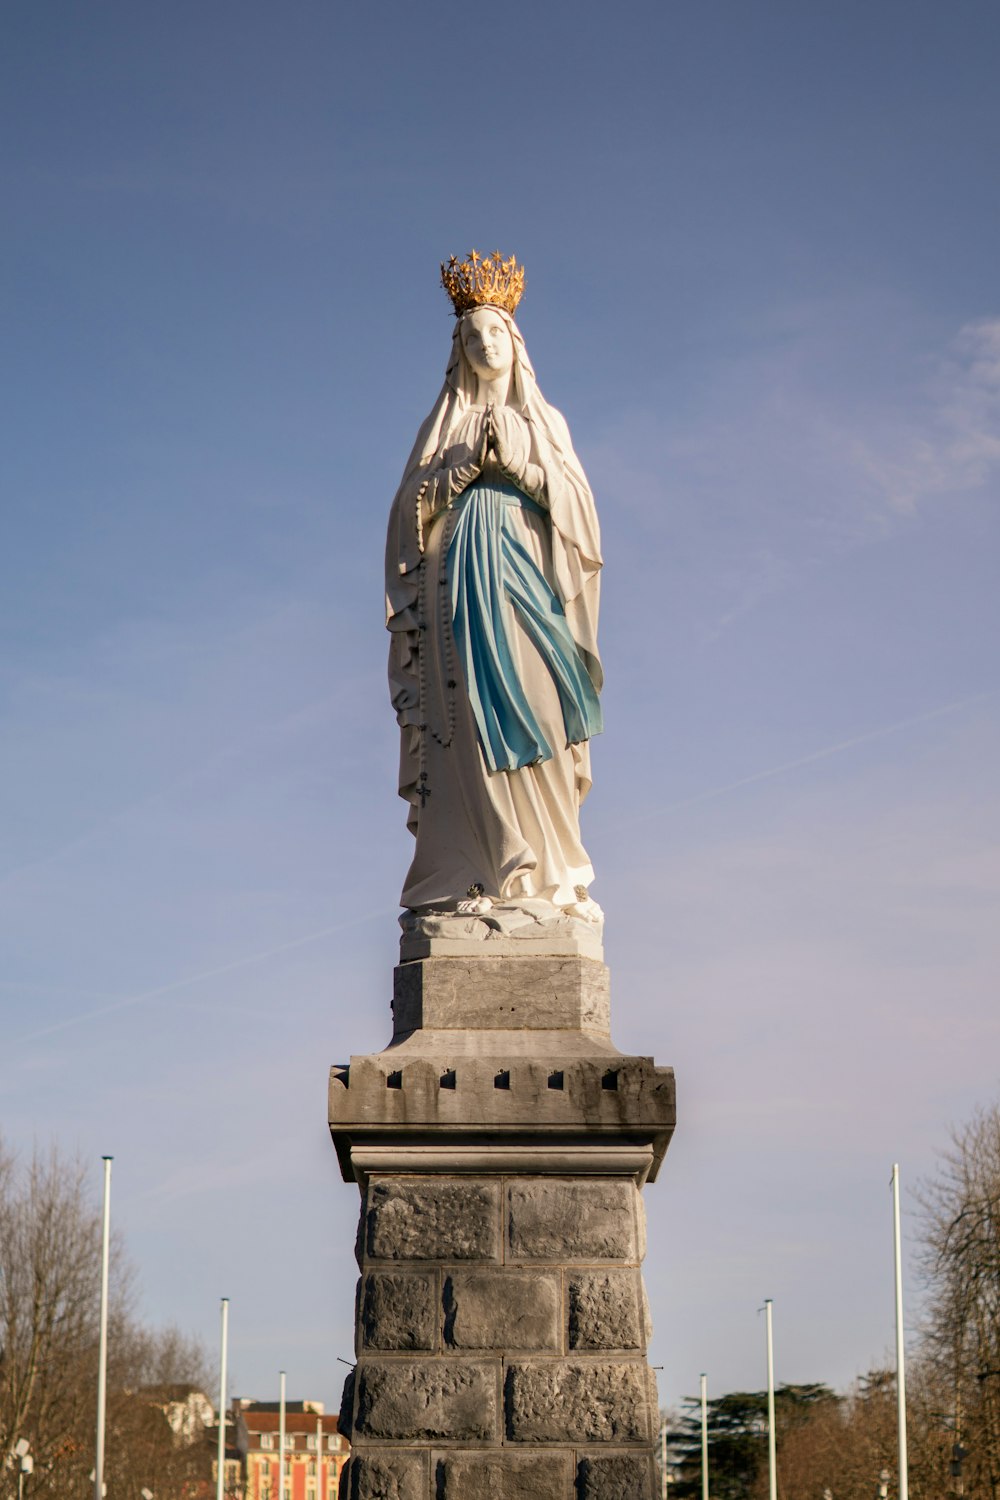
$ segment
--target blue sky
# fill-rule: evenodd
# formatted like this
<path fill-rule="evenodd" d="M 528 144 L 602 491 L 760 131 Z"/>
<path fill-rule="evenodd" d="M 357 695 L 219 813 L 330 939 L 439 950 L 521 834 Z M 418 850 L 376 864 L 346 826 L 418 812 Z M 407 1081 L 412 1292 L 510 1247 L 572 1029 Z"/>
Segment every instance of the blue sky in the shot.
<path fill-rule="evenodd" d="M 764 1384 L 762 1298 L 774 1298 L 777 1378 L 844 1384 L 892 1344 L 889 1166 L 899 1159 L 909 1193 L 973 1105 L 996 1098 L 1000 1073 L 997 602 L 1000 393 L 998 12 L 989 3 L 539 3 L 489 7 L 236 3 L 78 6 L 9 6 L 0 78 L 5 439 L 0 457 L 0 989 L 5 1045 L 0 1121 L 14 1146 L 54 1140 L 91 1161 L 115 1153 L 114 1214 L 138 1265 L 145 1313 L 215 1338 L 219 1296 L 231 1297 L 233 1389 L 273 1398 L 282 1366 L 292 1391 L 336 1403 L 352 1335 L 356 1193 L 339 1181 L 324 1116 L 327 1065 L 387 1041 L 397 895 L 409 856 L 384 677 L 381 562 L 386 511 L 415 432 L 441 382 L 451 329 L 437 263 L 472 246 L 517 253 L 529 279 L 519 318 L 545 396 L 566 413 L 598 500 L 605 540 L 606 722 L 583 826 L 607 920 L 617 1044 L 677 1067 L 681 1124 L 649 1206 L 649 1283 L 662 1397 Z"/>

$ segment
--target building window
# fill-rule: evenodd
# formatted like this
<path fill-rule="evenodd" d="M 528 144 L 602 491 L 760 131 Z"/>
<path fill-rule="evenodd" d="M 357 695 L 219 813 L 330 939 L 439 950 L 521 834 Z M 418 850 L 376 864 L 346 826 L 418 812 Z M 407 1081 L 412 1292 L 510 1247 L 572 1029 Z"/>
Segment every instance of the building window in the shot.
<path fill-rule="evenodd" d="M 316 1435 L 312 1434 L 307 1436 L 306 1441 L 306 1445 L 309 1450 L 314 1450 L 317 1444 Z"/>
<path fill-rule="evenodd" d="M 287 1449 L 294 1449 L 296 1445 L 296 1441 L 294 1436 L 286 1434 L 285 1442 Z"/>
<path fill-rule="evenodd" d="M 273 1439 L 272 1435 L 268 1433 L 260 1434 L 260 1443 L 261 1449 L 270 1450 L 273 1446 Z"/>

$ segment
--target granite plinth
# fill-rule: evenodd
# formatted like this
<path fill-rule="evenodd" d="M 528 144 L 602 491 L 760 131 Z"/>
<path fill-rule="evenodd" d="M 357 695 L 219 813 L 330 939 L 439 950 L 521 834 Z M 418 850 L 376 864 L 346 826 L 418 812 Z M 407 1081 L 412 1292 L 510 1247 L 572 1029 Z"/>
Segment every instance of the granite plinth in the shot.
<path fill-rule="evenodd" d="M 475 1500 L 487 1494 L 502 1500 L 652 1500 L 657 1399 L 645 1352 L 650 1332 L 641 1268 L 646 1246 L 642 1185 L 655 1177 L 675 1124 L 674 1074 L 647 1057 L 623 1055 L 611 1042 L 608 979 L 604 964 L 583 955 L 492 955 L 475 959 L 435 956 L 400 965 L 395 975 L 393 1040 L 385 1050 L 331 1070 L 328 1116 L 343 1175 L 361 1188 L 356 1366 L 346 1384 L 341 1426 L 353 1446 L 340 1493 L 349 1500 Z"/>

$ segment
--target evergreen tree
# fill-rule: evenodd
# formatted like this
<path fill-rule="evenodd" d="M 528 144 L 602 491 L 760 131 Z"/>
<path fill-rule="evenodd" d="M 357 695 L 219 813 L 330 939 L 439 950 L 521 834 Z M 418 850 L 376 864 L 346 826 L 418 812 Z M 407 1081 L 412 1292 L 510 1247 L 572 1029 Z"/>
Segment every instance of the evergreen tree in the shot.
<path fill-rule="evenodd" d="M 712 1500 L 750 1500 L 760 1476 L 767 1466 L 767 1391 L 728 1393 L 707 1402 L 707 1423 L 709 1484 Z M 677 1500 L 699 1500 L 701 1492 L 701 1424 L 700 1401 L 688 1399 L 689 1410 L 668 1437 L 672 1485 Z M 775 1420 L 778 1437 L 795 1426 L 808 1421 L 820 1403 L 838 1403 L 838 1398 L 825 1384 L 781 1385 L 775 1392 Z"/>

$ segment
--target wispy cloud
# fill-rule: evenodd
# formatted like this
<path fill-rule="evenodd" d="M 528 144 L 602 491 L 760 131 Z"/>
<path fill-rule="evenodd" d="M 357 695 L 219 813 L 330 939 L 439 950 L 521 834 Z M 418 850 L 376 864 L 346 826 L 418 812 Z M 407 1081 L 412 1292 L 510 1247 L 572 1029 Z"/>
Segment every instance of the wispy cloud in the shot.
<path fill-rule="evenodd" d="M 877 485 L 890 509 L 912 515 L 925 500 L 984 488 L 1000 469 L 1000 318 L 988 318 L 963 325 L 937 367 L 924 411 L 915 411 L 901 432 L 875 433 L 856 445 L 858 463 Z"/>
<path fill-rule="evenodd" d="M 861 317 L 857 310 L 817 306 L 791 337 L 782 336 L 777 311 L 772 339 L 712 363 L 696 395 L 628 408 L 610 417 L 605 431 L 581 449 L 610 534 L 624 527 L 642 537 L 649 568 L 667 569 L 675 591 L 691 572 L 698 574 L 698 591 L 684 606 L 702 641 L 712 641 L 766 601 L 837 558 L 888 539 L 949 498 L 984 492 L 1000 475 L 1000 316 L 966 323 L 943 347 L 914 339 L 890 358 L 877 348 L 878 330 L 839 325 Z"/>

